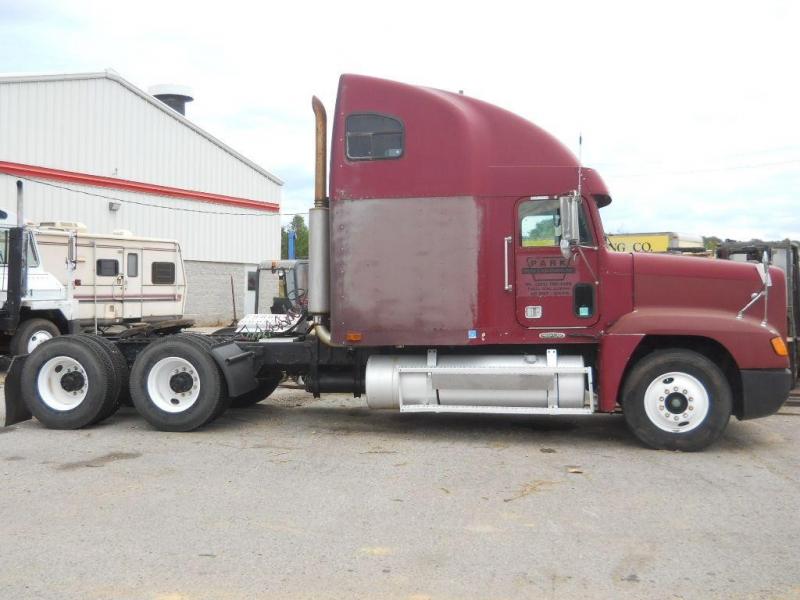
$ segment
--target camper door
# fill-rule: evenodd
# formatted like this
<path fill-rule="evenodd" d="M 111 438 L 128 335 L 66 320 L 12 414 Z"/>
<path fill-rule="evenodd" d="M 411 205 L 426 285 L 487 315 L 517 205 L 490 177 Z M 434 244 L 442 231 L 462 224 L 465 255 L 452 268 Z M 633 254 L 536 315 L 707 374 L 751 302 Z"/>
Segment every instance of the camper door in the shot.
<path fill-rule="evenodd" d="M 143 306 L 144 302 L 143 298 L 142 275 L 142 250 L 134 248 L 125 248 L 125 273 L 123 289 L 123 315 L 125 319 L 141 319 L 143 316 Z"/>

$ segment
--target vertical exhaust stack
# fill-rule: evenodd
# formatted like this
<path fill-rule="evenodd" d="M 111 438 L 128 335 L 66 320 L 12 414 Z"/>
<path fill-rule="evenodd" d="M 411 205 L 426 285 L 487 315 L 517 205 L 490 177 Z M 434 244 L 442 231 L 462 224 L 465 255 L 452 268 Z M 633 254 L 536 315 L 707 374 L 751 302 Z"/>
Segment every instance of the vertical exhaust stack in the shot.
<path fill-rule="evenodd" d="M 315 95 L 312 99 L 312 106 L 315 115 L 316 129 L 315 174 L 315 190 L 314 207 L 309 212 L 309 276 L 308 309 L 314 320 L 314 332 L 324 344 L 333 345 L 329 329 L 323 323 L 323 317 L 330 313 L 330 242 L 329 203 L 326 195 L 327 127 L 327 118 L 325 109 L 321 101 Z"/>
<path fill-rule="evenodd" d="M 158 84 L 150 87 L 148 92 L 153 96 L 180 114 L 185 116 L 185 108 L 187 103 L 194 101 L 192 89 L 187 86 L 171 84 Z"/>

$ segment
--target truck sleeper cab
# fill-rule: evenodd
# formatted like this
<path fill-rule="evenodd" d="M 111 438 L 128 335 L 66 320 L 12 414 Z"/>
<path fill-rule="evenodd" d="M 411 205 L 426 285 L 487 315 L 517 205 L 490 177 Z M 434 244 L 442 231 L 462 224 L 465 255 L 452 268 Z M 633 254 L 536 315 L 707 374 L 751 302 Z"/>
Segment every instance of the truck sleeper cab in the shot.
<path fill-rule="evenodd" d="M 588 414 L 622 409 L 632 432 L 649 447 L 698 451 L 720 437 L 732 413 L 741 419 L 773 414 L 787 397 L 790 384 L 785 342 L 786 280 L 776 268 L 675 256 L 636 255 L 612 251 L 606 244 L 599 211 L 612 200 L 598 173 L 582 166 L 566 148 L 542 129 L 511 113 L 463 95 L 355 75 L 343 75 L 340 81 L 331 139 L 330 180 L 326 186 L 327 132 L 325 108 L 314 98 L 317 132 L 315 205 L 310 212 L 309 333 L 214 340 L 183 334 L 152 341 L 119 340 L 115 346 L 132 365 L 129 390 L 138 409 L 156 427 L 171 430 L 194 429 L 221 414 L 230 398 L 247 404 L 271 393 L 282 374 L 302 375 L 309 393 L 366 393 L 368 406 L 405 411 L 537 414 Z M 33 380 L 67 349 L 49 344 L 18 362 L 27 408 L 56 427 L 59 421 L 41 407 Z M 60 395 L 58 375 L 47 376 L 49 391 Z"/>

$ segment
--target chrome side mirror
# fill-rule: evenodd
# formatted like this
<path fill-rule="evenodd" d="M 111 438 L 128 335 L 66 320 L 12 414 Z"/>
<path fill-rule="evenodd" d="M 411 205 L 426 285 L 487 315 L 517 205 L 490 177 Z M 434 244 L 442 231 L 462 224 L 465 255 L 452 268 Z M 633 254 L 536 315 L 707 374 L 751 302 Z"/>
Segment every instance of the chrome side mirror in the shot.
<path fill-rule="evenodd" d="M 765 250 L 762 254 L 762 259 L 761 263 L 757 264 L 756 267 L 761 280 L 764 287 L 771 287 L 772 285 L 771 277 L 769 273 L 769 259 L 768 252 Z"/>
<path fill-rule="evenodd" d="M 579 231 L 579 211 L 580 199 L 576 191 L 571 194 L 559 197 L 559 204 L 561 224 L 561 234 L 560 249 L 565 259 L 571 257 L 572 247 L 578 244 L 580 240 Z"/>

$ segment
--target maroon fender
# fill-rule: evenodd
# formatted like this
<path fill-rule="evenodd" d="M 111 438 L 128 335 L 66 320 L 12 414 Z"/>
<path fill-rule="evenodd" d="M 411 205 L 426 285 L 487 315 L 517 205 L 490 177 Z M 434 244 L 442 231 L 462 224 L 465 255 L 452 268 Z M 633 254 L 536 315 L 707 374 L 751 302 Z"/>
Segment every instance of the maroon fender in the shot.
<path fill-rule="evenodd" d="M 705 338 L 715 341 L 728 351 L 739 369 L 784 369 L 788 367 L 788 358 L 776 354 L 772 349 L 770 339 L 781 335 L 779 331 L 770 325 L 763 326 L 756 316 L 747 314 L 740 320 L 727 311 L 711 309 L 660 307 L 638 309 L 620 318 L 607 332 L 600 344 L 600 410 L 608 412 L 613 410 L 616 404 L 621 381 L 631 356 L 645 336 L 675 336 Z"/>
<path fill-rule="evenodd" d="M 728 312 L 712 309 L 683 309 L 664 307 L 639 309 L 621 318 L 609 329 L 608 334 L 627 335 L 638 334 L 665 336 L 693 336 L 711 339 L 719 343 L 729 352 L 740 369 L 771 369 L 788 367 L 787 357 L 777 355 L 772 349 L 770 340 L 781 335 L 780 331 L 769 325 L 761 325 L 761 321 L 753 316 L 746 315 L 740 320 Z"/>
<path fill-rule="evenodd" d="M 629 361 L 635 350 L 645 336 L 641 334 L 626 334 L 616 335 L 612 334 L 602 337 L 600 344 L 598 372 L 599 382 L 599 411 L 604 412 L 612 412 L 616 408 L 618 394 L 622 379 Z"/>

